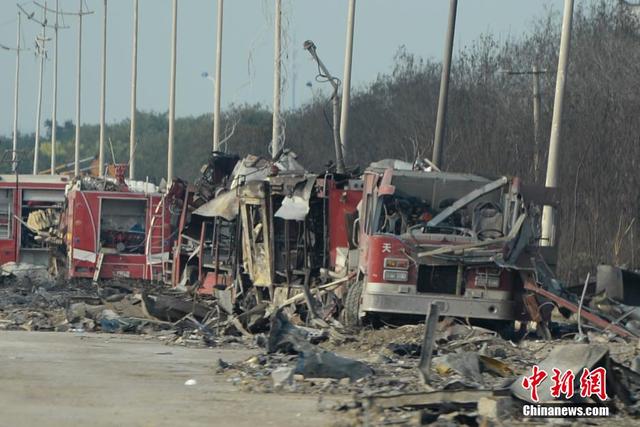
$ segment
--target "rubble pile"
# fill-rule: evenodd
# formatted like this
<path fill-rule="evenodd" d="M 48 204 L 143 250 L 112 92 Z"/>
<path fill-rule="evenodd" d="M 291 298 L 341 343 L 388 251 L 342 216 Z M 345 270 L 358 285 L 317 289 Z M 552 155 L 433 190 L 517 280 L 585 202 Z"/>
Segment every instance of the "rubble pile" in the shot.
<path fill-rule="evenodd" d="M 635 343 L 628 343 L 613 336 L 594 332 L 589 333 L 592 344 L 581 343 L 568 339 L 540 340 L 533 336 L 514 342 L 503 338 L 492 330 L 465 324 L 456 319 L 445 318 L 438 325 L 428 384 L 422 381 L 419 374 L 419 361 L 425 325 L 409 325 L 350 333 L 322 330 L 293 325 L 279 312 L 272 316 L 272 329 L 268 336 L 257 335 L 254 342 L 264 348 L 264 352 L 243 362 L 232 364 L 218 359 L 216 371 L 244 391 L 260 393 L 292 393 L 319 394 L 319 409 L 336 412 L 345 425 L 423 425 L 435 422 L 439 425 L 491 425 L 485 422 L 512 425 L 540 424 L 543 419 L 523 417 L 523 405 L 532 403 L 529 392 L 522 387 L 523 379 L 531 374 L 532 366 L 537 365 L 551 373 L 554 367 L 580 372 L 585 368 L 606 367 L 608 372 L 607 384 L 608 400 L 600 401 L 596 398 L 573 398 L 571 402 L 587 405 L 606 405 L 610 411 L 610 418 L 593 418 L 593 425 L 604 425 L 639 415 L 637 399 L 640 395 L 640 374 L 636 373 L 640 351 Z M 540 386 L 540 390 L 547 390 L 539 402 L 550 404 L 550 376 Z M 315 359 L 314 369 L 309 369 L 310 353 Z M 331 357 L 317 357 L 318 354 L 331 354 Z"/>
<path fill-rule="evenodd" d="M 256 393 L 301 393 L 318 395 L 319 409 L 336 413 L 338 419 L 349 425 L 369 424 L 440 425 L 541 424 L 541 418 L 523 417 L 523 405 L 558 405 L 559 401 L 550 393 L 553 369 L 576 372 L 576 391 L 580 385 L 578 377 L 584 370 L 606 369 L 607 377 L 599 392 L 606 391 L 607 398 L 572 396 L 571 403 L 609 408 L 610 417 L 590 420 L 595 425 L 634 419 L 639 415 L 640 377 L 640 348 L 635 338 L 623 338 L 610 331 L 602 331 L 587 324 L 577 325 L 574 318 L 565 318 L 554 308 L 550 325 L 551 339 L 540 339 L 533 326 L 507 338 L 492 329 L 469 324 L 458 318 L 444 317 L 437 324 L 431 343 L 433 349 L 424 380 L 422 362 L 428 337 L 423 324 L 353 330 L 344 327 L 335 320 L 307 319 L 307 323 L 287 309 L 263 303 L 239 314 L 231 314 L 221 309 L 213 297 L 193 296 L 158 284 L 122 280 L 57 282 L 51 279 L 45 269 L 21 265 L 6 265 L 0 281 L 0 329 L 79 332 L 134 333 L 156 338 L 171 344 L 209 346 L 239 344 L 260 351 L 243 362 L 229 363 L 219 358 L 215 364 L 217 373 L 244 391 Z M 534 401 L 527 385 L 532 378 L 533 365 L 550 374 L 538 383 L 539 397 Z"/>
<path fill-rule="evenodd" d="M 131 333 L 149 335 L 175 344 L 215 345 L 214 333 L 206 324 L 217 323 L 219 311 L 213 300 L 195 299 L 189 295 L 172 290 L 163 285 L 145 281 L 114 280 L 102 281 L 98 284 L 87 280 L 62 281 L 53 279 L 45 269 L 22 264 L 3 265 L 0 280 L 0 329 L 36 331 Z"/>

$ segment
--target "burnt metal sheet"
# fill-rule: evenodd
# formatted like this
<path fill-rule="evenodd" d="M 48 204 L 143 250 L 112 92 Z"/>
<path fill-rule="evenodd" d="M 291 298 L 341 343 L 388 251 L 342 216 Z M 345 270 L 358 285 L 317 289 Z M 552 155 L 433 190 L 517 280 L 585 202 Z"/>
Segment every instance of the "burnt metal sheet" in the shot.
<path fill-rule="evenodd" d="M 315 182 L 315 176 L 306 180 L 306 182 L 297 185 L 292 195 L 285 197 L 282 202 L 281 207 L 275 212 L 274 216 L 287 220 L 292 220 L 301 221 L 305 219 L 309 211 L 309 202 Z"/>
<path fill-rule="evenodd" d="M 218 195 L 195 210 L 193 214 L 205 217 L 221 217 L 228 221 L 235 219 L 237 217 L 239 210 L 238 198 L 234 191 L 228 191 Z"/>

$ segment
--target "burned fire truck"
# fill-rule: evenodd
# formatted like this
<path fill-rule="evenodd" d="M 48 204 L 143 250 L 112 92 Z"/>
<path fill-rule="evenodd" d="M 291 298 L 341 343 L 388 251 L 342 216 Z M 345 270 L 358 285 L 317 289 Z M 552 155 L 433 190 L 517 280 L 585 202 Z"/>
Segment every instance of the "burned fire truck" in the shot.
<path fill-rule="evenodd" d="M 76 178 L 67 189 L 66 198 L 66 208 L 61 220 L 60 228 L 63 236 L 67 278 L 93 278 L 94 281 L 100 279 L 123 278 L 151 280 L 163 280 L 169 265 L 169 258 L 171 227 L 171 215 L 167 204 L 155 185 L 143 182 L 125 182 L 124 177 L 126 167 L 119 165 L 116 169 L 116 178 L 84 176 Z"/>
<path fill-rule="evenodd" d="M 405 169 L 373 164 L 363 175 L 364 187 L 358 222 L 358 277 L 346 296 L 344 317 L 348 324 L 358 324 L 363 318 L 390 315 L 425 315 L 432 301 L 438 304 L 441 315 L 500 320 L 528 319 L 530 315 L 525 305 L 522 272 L 536 269 L 531 260 L 542 256 L 547 265 L 554 265 L 553 248 L 538 247 L 540 202 L 547 202 L 545 189 L 522 185 L 518 178 L 503 177 L 492 179 L 475 175 Z"/>
<path fill-rule="evenodd" d="M 47 229 L 50 223 L 46 221 L 46 216 L 55 217 L 52 222 L 56 222 L 63 208 L 65 197 L 65 187 L 68 182 L 68 177 L 59 175 L 0 175 L 0 265 L 10 262 L 23 263 L 47 267 L 49 263 L 49 251 L 45 241 L 42 237 L 40 230 Z M 37 221 L 41 224 L 32 224 Z"/>
<path fill-rule="evenodd" d="M 203 177 L 196 182 L 182 211 L 176 246 L 173 255 L 174 286 L 197 286 L 199 292 L 216 295 L 229 312 L 236 303 L 254 304 L 264 299 L 276 304 L 301 291 L 307 291 L 323 278 L 347 277 L 348 269 L 347 261 L 349 251 L 356 253 L 349 228 L 353 223 L 361 193 L 361 181 L 331 174 L 319 175 L 307 172 L 296 160 L 294 153 L 284 152 L 274 161 L 254 156 L 242 159 L 215 152 L 203 170 Z"/>
<path fill-rule="evenodd" d="M 492 179 L 476 175 L 422 170 L 404 162 L 386 161 L 375 163 L 359 178 L 329 173 L 312 174 L 304 170 L 290 153 L 275 161 L 252 156 L 242 159 L 216 155 L 204 169 L 207 185 L 200 181 L 190 198 L 192 207 L 184 209 L 174 256 L 174 285 L 194 286 L 202 293 L 215 294 L 229 312 L 248 298 L 253 306 L 264 299 L 276 304 L 329 282 L 348 279 L 347 293 L 334 292 L 324 302 L 326 312 L 337 313 L 342 308 L 343 319 L 352 326 L 366 317 L 424 315 L 433 301 L 438 304 L 443 315 L 499 320 L 527 319 L 532 317 L 521 275 L 536 269 L 534 258 L 546 266 L 554 266 L 554 249 L 538 246 L 540 208 L 542 204 L 553 204 L 547 189 L 523 185 L 518 178 L 501 177 Z"/>

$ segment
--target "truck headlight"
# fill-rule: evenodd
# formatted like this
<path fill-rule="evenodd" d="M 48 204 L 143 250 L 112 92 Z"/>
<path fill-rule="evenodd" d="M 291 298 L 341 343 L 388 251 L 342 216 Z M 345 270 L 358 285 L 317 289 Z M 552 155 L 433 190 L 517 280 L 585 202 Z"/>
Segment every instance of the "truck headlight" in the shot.
<path fill-rule="evenodd" d="M 407 282 L 408 280 L 408 271 L 387 270 L 383 270 L 383 277 L 385 281 L 402 282 Z"/>

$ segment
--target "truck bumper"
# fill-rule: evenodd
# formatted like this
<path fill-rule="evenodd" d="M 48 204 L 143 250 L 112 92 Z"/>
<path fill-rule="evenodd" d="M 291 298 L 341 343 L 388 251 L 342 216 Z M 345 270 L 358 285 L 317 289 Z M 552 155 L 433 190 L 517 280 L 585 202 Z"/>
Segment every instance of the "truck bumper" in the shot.
<path fill-rule="evenodd" d="M 406 286 L 391 285 L 382 283 L 366 283 L 363 292 L 359 315 L 363 316 L 369 313 L 381 313 L 415 315 L 426 315 L 431 302 L 439 304 L 440 314 L 444 316 L 452 316 L 502 320 L 514 320 L 524 318 L 520 311 L 520 306 L 511 300 L 503 299 L 474 298 L 447 294 L 419 293 L 408 291 Z M 415 289 L 415 286 L 409 287 Z"/>

